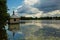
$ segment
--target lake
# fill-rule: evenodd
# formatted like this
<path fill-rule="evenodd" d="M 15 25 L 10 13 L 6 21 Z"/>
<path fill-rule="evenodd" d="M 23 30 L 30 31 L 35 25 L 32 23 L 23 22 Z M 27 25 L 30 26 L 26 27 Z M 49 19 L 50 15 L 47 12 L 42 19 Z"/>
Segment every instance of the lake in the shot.
<path fill-rule="evenodd" d="M 21 40 L 19 39 L 24 40 L 60 40 L 60 20 L 19 20 L 23 22 L 24 23 L 20 23 L 20 30 L 16 32 L 15 31 L 15 36 L 13 36 L 13 32 L 8 30 L 7 31 L 8 36 L 8 40 Z M 8 26 L 5 28 L 8 29 Z"/>

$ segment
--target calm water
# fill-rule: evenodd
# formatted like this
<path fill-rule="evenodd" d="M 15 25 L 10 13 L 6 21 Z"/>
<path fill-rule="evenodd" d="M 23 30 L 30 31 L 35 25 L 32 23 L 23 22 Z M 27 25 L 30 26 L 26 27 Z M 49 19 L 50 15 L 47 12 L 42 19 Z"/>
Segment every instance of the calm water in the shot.
<path fill-rule="evenodd" d="M 20 30 L 14 33 L 16 34 L 13 36 L 13 32 L 12 31 L 8 31 L 7 29 L 8 36 L 8 40 L 21 40 L 19 39 L 24 40 L 60 40 L 60 20 L 23 20 L 21 21 L 25 23 L 20 23 Z M 7 26 L 6 28 L 8 28 Z"/>

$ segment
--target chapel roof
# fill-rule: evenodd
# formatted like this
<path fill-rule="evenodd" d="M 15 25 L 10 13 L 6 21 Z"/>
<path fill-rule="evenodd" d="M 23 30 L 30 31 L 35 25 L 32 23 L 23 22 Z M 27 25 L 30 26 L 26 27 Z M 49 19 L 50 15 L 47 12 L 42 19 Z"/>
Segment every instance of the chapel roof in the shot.
<path fill-rule="evenodd" d="M 17 15 L 16 15 L 14 11 L 13 12 L 12 16 L 9 17 L 11 18 L 21 18 Z"/>

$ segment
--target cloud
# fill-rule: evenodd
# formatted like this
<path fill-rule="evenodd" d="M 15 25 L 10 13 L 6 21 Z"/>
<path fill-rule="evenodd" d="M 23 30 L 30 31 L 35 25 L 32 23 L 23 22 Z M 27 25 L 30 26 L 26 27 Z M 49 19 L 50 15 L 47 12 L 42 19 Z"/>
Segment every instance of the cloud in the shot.
<path fill-rule="evenodd" d="M 43 11 L 38 12 L 40 13 L 30 14 L 26 14 L 23 16 L 28 17 L 38 17 L 38 18 L 42 16 L 43 12 Z"/>
<path fill-rule="evenodd" d="M 33 5 L 37 3 L 39 1 L 37 0 L 25 0 L 24 3 L 28 5 Z"/>
<path fill-rule="evenodd" d="M 17 11 L 15 12 L 20 13 L 20 16 L 22 14 L 23 16 L 30 17 L 31 16 L 31 17 L 41 17 L 42 16 L 42 17 L 45 17 L 45 16 L 55 16 L 58 15 L 60 12 L 59 13 L 57 12 L 57 9 L 59 11 L 60 10 L 60 0 L 24 0 L 23 4 L 17 7 Z M 55 13 L 56 12 L 56 13 Z M 57 13 L 58 13 L 58 14 Z"/>
<path fill-rule="evenodd" d="M 32 14 L 40 12 L 38 9 L 25 4 L 25 5 L 20 6 L 20 9 L 18 6 L 17 12 L 20 13 L 27 13 Z"/>
<path fill-rule="evenodd" d="M 54 11 L 54 10 L 60 10 L 60 0 L 40 0 L 38 3 L 35 4 L 34 7 L 38 8 L 40 10 L 46 12 Z M 39 2 L 40 2 L 40 3 Z"/>

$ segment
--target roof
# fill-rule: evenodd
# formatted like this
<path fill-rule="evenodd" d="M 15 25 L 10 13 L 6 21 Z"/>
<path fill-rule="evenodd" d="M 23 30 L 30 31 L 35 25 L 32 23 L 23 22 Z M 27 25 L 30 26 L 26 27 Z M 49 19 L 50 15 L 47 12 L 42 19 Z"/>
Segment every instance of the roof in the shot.
<path fill-rule="evenodd" d="M 21 18 L 15 14 L 14 9 L 13 12 L 12 16 L 9 17 L 11 18 Z"/>
<path fill-rule="evenodd" d="M 11 18 L 20 18 L 20 17 L 16 15 L 12 15 L 12 16 L 9 17 Z"/>

